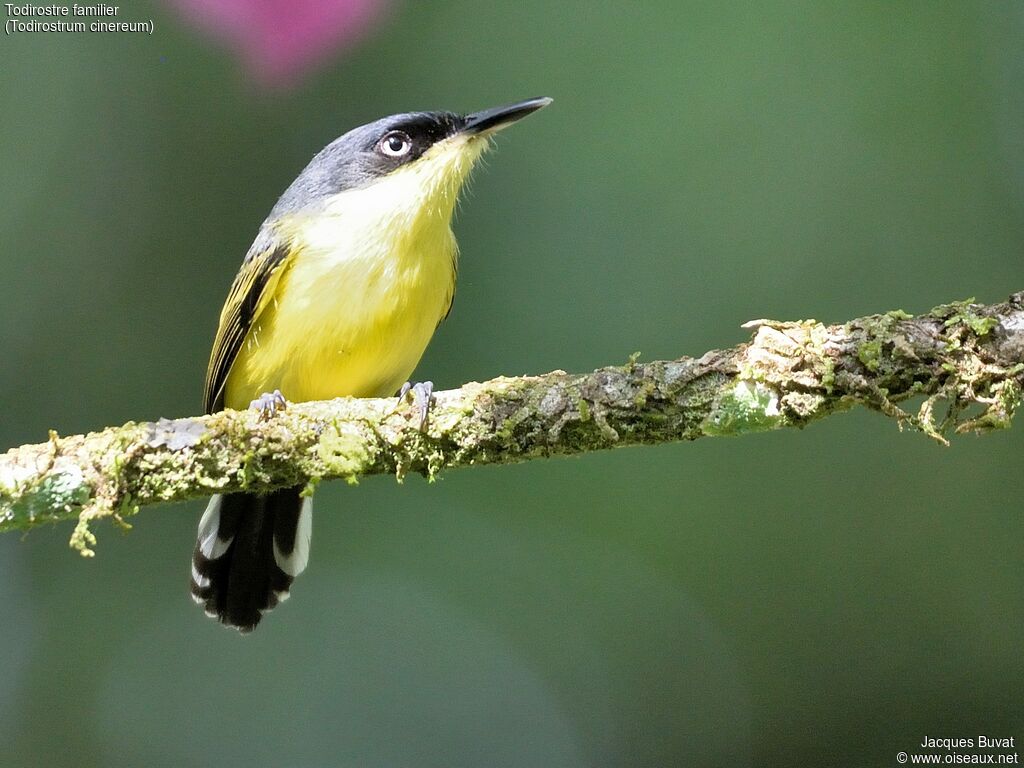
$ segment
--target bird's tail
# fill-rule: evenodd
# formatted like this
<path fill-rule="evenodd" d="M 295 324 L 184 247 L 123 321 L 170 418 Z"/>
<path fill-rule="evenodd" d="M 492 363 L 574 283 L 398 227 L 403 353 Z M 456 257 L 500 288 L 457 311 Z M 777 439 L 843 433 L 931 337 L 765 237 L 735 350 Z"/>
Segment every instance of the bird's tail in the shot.
<path fill-rule="evenodd" d="M 213 496 L 199 524 L 197 544 L 192 558 L 191 591 L 194 600 L 205 608 L 207 615 L 242 632 L 249 632 L 258 624 L 263 614 L 288 598 L 291 583 L 306 567 L 309 554 L 312 512 L 311 498 L 300 498 L 300 487 L 277 490 L 266 495 L 234 494 Z"/>

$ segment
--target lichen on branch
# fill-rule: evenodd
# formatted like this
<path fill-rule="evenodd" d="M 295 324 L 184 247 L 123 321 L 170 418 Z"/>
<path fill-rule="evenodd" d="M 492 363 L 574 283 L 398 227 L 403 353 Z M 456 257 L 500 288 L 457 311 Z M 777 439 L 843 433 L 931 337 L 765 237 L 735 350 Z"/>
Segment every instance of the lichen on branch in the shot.
<path fill-rule="evenodd" d="M 227 411 L 207 416 L 128 424 L 85 435 L 59 436 L 53 431 L 46 442 L 12 449 L 0 458 L 0 531 L 29 529 L 52 521 L 77 520 L 70 545 L 84 555 L 93 555 L 92 521 L 109 517 L 122 524 L 142 506 L 237 491 L 261 492 L 302 483 L 311 494 L 319 481 L 385 473 L 401 478 L 410 471 L 433 477 L 443 469 L 478 464 L 498 464 L 633 445 L 743 434 L 806 424 L 860 404 L 945 444 L 950 433 L 1008 428 L 1024 391 L 1024 295 L 1022 291 L 1001 304 L 983 305 L 968 301 L 944 305 L 915 317 L 899 310 L 830 326 L 813 320 L 790 322 L 760 320 L 745 324 L 753 333 L 749 342 L 694 358 L 642 363 L 636 359 L 581 375 L 556 371 L 540 376 L 502 377 L 435 394 L 427 426 L 419 431 L 414 407 L 391 398 L 338 400 L 295 404 L 267 421 L 251 411 Z M 900 406 L 915 395 L 924 399 L 913 412 Z"/>

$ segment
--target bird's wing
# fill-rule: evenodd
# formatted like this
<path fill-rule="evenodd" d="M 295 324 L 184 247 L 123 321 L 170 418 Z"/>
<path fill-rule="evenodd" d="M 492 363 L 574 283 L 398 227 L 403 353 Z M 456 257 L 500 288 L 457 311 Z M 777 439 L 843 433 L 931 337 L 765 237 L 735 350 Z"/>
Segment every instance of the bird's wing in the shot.
<path fill-rule="evenodd" d="M 249 251 L 233 283 L 221 313 L 218 329 L 210 357 L 205 383 L 204 406 L 206 414 L 223 409 L 225 384 L 232 365 L 251 327 L 272 296 L 292 252 L 291 247 L 274 238 L 260 236 Z"/>

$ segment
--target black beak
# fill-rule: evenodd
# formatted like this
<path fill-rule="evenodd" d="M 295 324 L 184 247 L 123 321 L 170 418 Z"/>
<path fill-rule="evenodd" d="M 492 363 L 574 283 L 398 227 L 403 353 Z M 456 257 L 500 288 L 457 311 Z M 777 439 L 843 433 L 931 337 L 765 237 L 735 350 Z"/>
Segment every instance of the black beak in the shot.
<path fill-rule="evenodd" d="M 546 97 L 539 97 L 470 114 L 465 117 L 465 121 L 459 132 L 471 135 L 495 132 L 550 104 L 553 99 Z"/>

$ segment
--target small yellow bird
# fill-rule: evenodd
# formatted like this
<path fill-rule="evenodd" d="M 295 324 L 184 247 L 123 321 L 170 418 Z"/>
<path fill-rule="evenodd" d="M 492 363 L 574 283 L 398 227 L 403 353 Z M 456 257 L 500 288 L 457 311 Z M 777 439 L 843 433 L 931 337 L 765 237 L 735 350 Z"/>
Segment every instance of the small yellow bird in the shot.
<path fill-rule="evenodd" d="M 415 389 L 423 422 L 432 387 L 429 382 L 413 387 L 407 382 L 438 325 L 450 311 L 457 277 L 457 246 L 450 224 L 460 189 L 494 133 L 550 103 L 550 98 L 536 98 L 467 115 L 444 112 L 415 112 L 389 116 L 346 133 L 318 153 L 275 204 L 244 259 L 223 308 L 205 379 L 205 411 L 254 407 L 269 416 L 287 403 L 347 396 L 378 397 Z M 263 614 L 288 597 L 291 583 L 307 566 L 311 534 L 311 499 L 300 497 L 298 486 L 264 495 L 234 494 L 213 496 L 201 520 L 192 563 L 191 594 L 210 616 L 245 633 L 254 629 Z"/>

